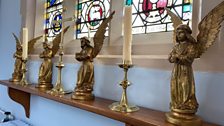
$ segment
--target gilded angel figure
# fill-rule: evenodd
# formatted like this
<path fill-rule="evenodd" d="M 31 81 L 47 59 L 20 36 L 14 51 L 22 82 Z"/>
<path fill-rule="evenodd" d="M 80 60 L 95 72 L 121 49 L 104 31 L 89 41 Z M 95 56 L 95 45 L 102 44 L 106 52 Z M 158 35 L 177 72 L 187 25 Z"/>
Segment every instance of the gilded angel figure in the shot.
<path fill-rule="evenodd" d="M 106 30 L 106 28 L 111 20 L 115 12 L 113 12 L 109 17 L 105 19 L 99 27 L 97 31 L 94 36 L 94 46 L 93 48 L 90 44 L 90 42 L 87 37 L 84 37 L 80 39 L 81 41 L 81 46 L 82 50 L 78 53 L 76 53 L 76 60 L 77 60 L 83 63 L 79 69 L 77 77 L 77 83 L 74 94 L 72 95 L 72 99 L 85 100 L 92 100 L 94 97 L 94 95 L 92 94 L 94 82 L 94 70 L 93 59 L 97 56 L 101 49 L 102 48 Z"/>
<path fill-rule="evenodd" d="M 52 59 L 58 51 L 59 50 L 59 46 L 61 37 L 61 33 L 55 37 L 55 38 L 52 43 L 54 43 L 53 44 L 52 48 L 47 42 L 43 42 L 43 47 L 44 51 L 38 56 L 43 59 L 43 61 L 39 69 L 38 80 L 38 85 L 35 87 L 43 90 L 47 90 L 52 88 L 53 87 L 52 82 L 52 76 L 53 66 Z M 69 27 L 66 27 L 64 30 L 64 34 L 68 29 Z"/>
<path fill-rule="evenodd" d="M 215 41 L 216 38 L 219 33 L 219 31 L 221 24 L 224 19 L 224 2 L 222 2 L 204 17 L 202 21 L 198 24 L 199 33 L 197 37 L 197 40 L 192 37 L 192 32 L 191 28 L 187 25 L 183 24 L 182 23 L 181 19 L 172 12 L 170 10 L 166 9 L 172 20 L 174 28 L 174 42 L 175 44 L 170 54 L 168 59 L 170 63 L 174 63 L 174 67 L 172 72 L 171 81 L 171 101 L 170 106 L 171 112 L 166 114 L 166 118 L 168 122 L 173 123 L 179 125 L 188 125 L 197 126 L 201 125 L 201 121 L 198 117 L 194 115 L 197 111 L 198 107 L 198 103 L 195 94 L 195 84 L 192 66 L 192 64 L 195 58 L 199 58 Z"/>
<path fill-rule="evenodd" d="M 23 61 L 22 56 L 22 54 L 23 48 L 21 43 L 17 36 L 13 33 L 13 35 L 16 41 L 16 51 L 13 56 L 15 59 L 14 67 L 14 71 L 12 75 L 12 78 L 9 80 L 12 82 L 20 82 L 22 78 L 22 59 Z M 38 36 L 40 37 L 37 37 L 33 39 L 28 42 L 28 54 L 29 54 L 34 50 L 34 46 L 37 41 L 38 40 L 43 36 Z"/>

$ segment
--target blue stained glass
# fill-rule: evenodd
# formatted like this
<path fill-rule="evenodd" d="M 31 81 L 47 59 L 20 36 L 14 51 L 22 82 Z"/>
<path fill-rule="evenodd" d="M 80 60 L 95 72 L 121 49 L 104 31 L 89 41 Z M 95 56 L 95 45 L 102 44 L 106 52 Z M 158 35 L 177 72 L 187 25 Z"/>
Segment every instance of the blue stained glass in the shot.
<path fill-rule="evenodd" d="M 81 31 L 79 30 L 75 31 L 78 33 L 81 33 Z"/>
<path fill-rule="evenodd" d="M 55 37 L 55 36 L 61 32 L 61 25 L 60 20 L 62 20 L 62 14 L 61 16 L 62 8 L 62 4 L 63 0 L 47 0 L 46 3 L 47 5 L 45 17 L 46 17 L 45 22 L 45 33 L 48 40 L 48 41 L 52 41 Z M 55 21 L 54 23 L 52 22 Z"/>
<path fill-rule="evenodd" d="M 186 12 L 187 12 L 191 11 L 191 7 L 193 6 L 190 5 L 184 5 L 183 7 L 183 11 Z"/>
<path fill-rule="evenodd" d="M 82 8 L 82 4 L 79 4 L 78 6 L 78 10 L 81 10 Z"/>
<path fill-rule="evenodd" d="M 126 5 L 132 5 L 132 0 L 126 0 Z"/>
<path fill-rule="evenodd" d="M 81 23 L 81 19 L 79 19 L 81 18 L 77 19 L 76 23 L 77 21 L 77 23 Z"/>
<path fill-rule="evenodd" d="M 49 19 L 46 19 L 45 23 L 48 24 L 49 23 Z"/>
<path fill-rule="evenodd" d="M 57 1 L 55 0 L 50 0 L 50 6 L 55 5 L 53 4 Z"/>
<path fill-rule="evenodd" d="M 61 14 L 59 14 L 55 16 L 54 19 L 55 21 L 59 20 L 63 19 L 62 18 Z"/>

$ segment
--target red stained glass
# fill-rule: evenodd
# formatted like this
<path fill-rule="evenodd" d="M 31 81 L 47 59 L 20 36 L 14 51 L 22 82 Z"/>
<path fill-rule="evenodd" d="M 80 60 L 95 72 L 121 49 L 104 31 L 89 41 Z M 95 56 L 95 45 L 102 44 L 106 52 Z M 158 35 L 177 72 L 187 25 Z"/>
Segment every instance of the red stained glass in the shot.
<path fill-rule="evenodd" d="M 94 34 L 104 19 L 109 16 L 110 2 L 110 0 L 78 0 L 77 13 L 78 17 L 77 21 L 76 38 L 80 38 L 84 36 L 88 36 L 88 32 L 90 29 L 90 35 L 92 38 Z M 108 33 L 109 32 L 106 32 L 106 36 Z"/>
<path fill-rule="evenodd" d="M 138 34 L 156 32 L 169 31 L 173 29 L 172 27 L 172 23 L 164 8 L 166 7 L 172 11 L 177 15 L 185 22 L 186 22 L 190 21 L 192 17 L 191 14 L 191 9 L 186 9 L 186 7 L 191 8 L 191 2 L 189 2 L 193 0 L 132 0 L 132 12 L 133 10 L 132 17 L 132 33 L 134 34 Z"/>

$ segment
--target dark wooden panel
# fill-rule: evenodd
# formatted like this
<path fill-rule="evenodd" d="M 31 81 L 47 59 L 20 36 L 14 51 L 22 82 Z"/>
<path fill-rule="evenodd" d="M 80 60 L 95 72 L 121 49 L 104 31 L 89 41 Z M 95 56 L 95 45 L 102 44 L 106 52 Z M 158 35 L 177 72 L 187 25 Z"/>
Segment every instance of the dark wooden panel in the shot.
<path fill-rule="evenodd" d="M 125 126 L 134 126 L 132 125 L 131 125 L 126 123 Z"/>

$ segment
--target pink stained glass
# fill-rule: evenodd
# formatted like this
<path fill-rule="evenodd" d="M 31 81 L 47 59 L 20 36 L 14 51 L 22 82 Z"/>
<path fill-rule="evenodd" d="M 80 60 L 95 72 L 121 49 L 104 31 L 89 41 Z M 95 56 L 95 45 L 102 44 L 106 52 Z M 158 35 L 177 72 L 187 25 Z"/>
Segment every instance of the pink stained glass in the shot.
<path fill-rule="evenodd" d="M 192 10 L 188 8 L 192 8 L 192 1 L 194 0 L 133 0 L 132 3 L 133 7 L 132 9 L 134 10 L 132 14 L 133 19 L 132 24 L 132 33 L 135 34 L 145 34 L 153 32 L 157 32 L 164 31 L 164 32 L 172 30 L 172 23 L 169 16 L 168 16 L 166 11 L 164 7 L 170 8 L 169 9 L 178 15 L 183 21 L 184 22 L 188 22 L 191 20 L 192 14 Z M 187 8 L 189 10 L 186 10 L 186 6 Z M 190 14 L 185 14 L 188 13 Z"/>
<path fill-rule="evenodd" d="M 142 9 L 145 13 L 146 16 L 150 15 L 149 14 L 149 12 L 148 11 L 152 10 L 152 4 L 150 0 L 144 0 L 142 5 Z"/>
<path fill-rule="evenodd" d="M 167 6 L 168 2 L 167 0 L 143 0 L 142 9 L 147 17 L 149 15 L 149 11 L 153 10 L 160 9 L 159 12 L 161 15 L 164 11 L 164 9 L 163 8 Z M 154 6 L 152 5 L 157 5 L 155 6 L 157 8 L 154 8 Z"/>
<path fill-rule="evenodd" d="M 167 6 L 168 1 L 166 0 L 159 0 L 157 3 L 157 8 L 163 8 Z M 158 12 L 160 12 L 161 15 L 164 11 L 164 9 L 162 9 Z"/>

